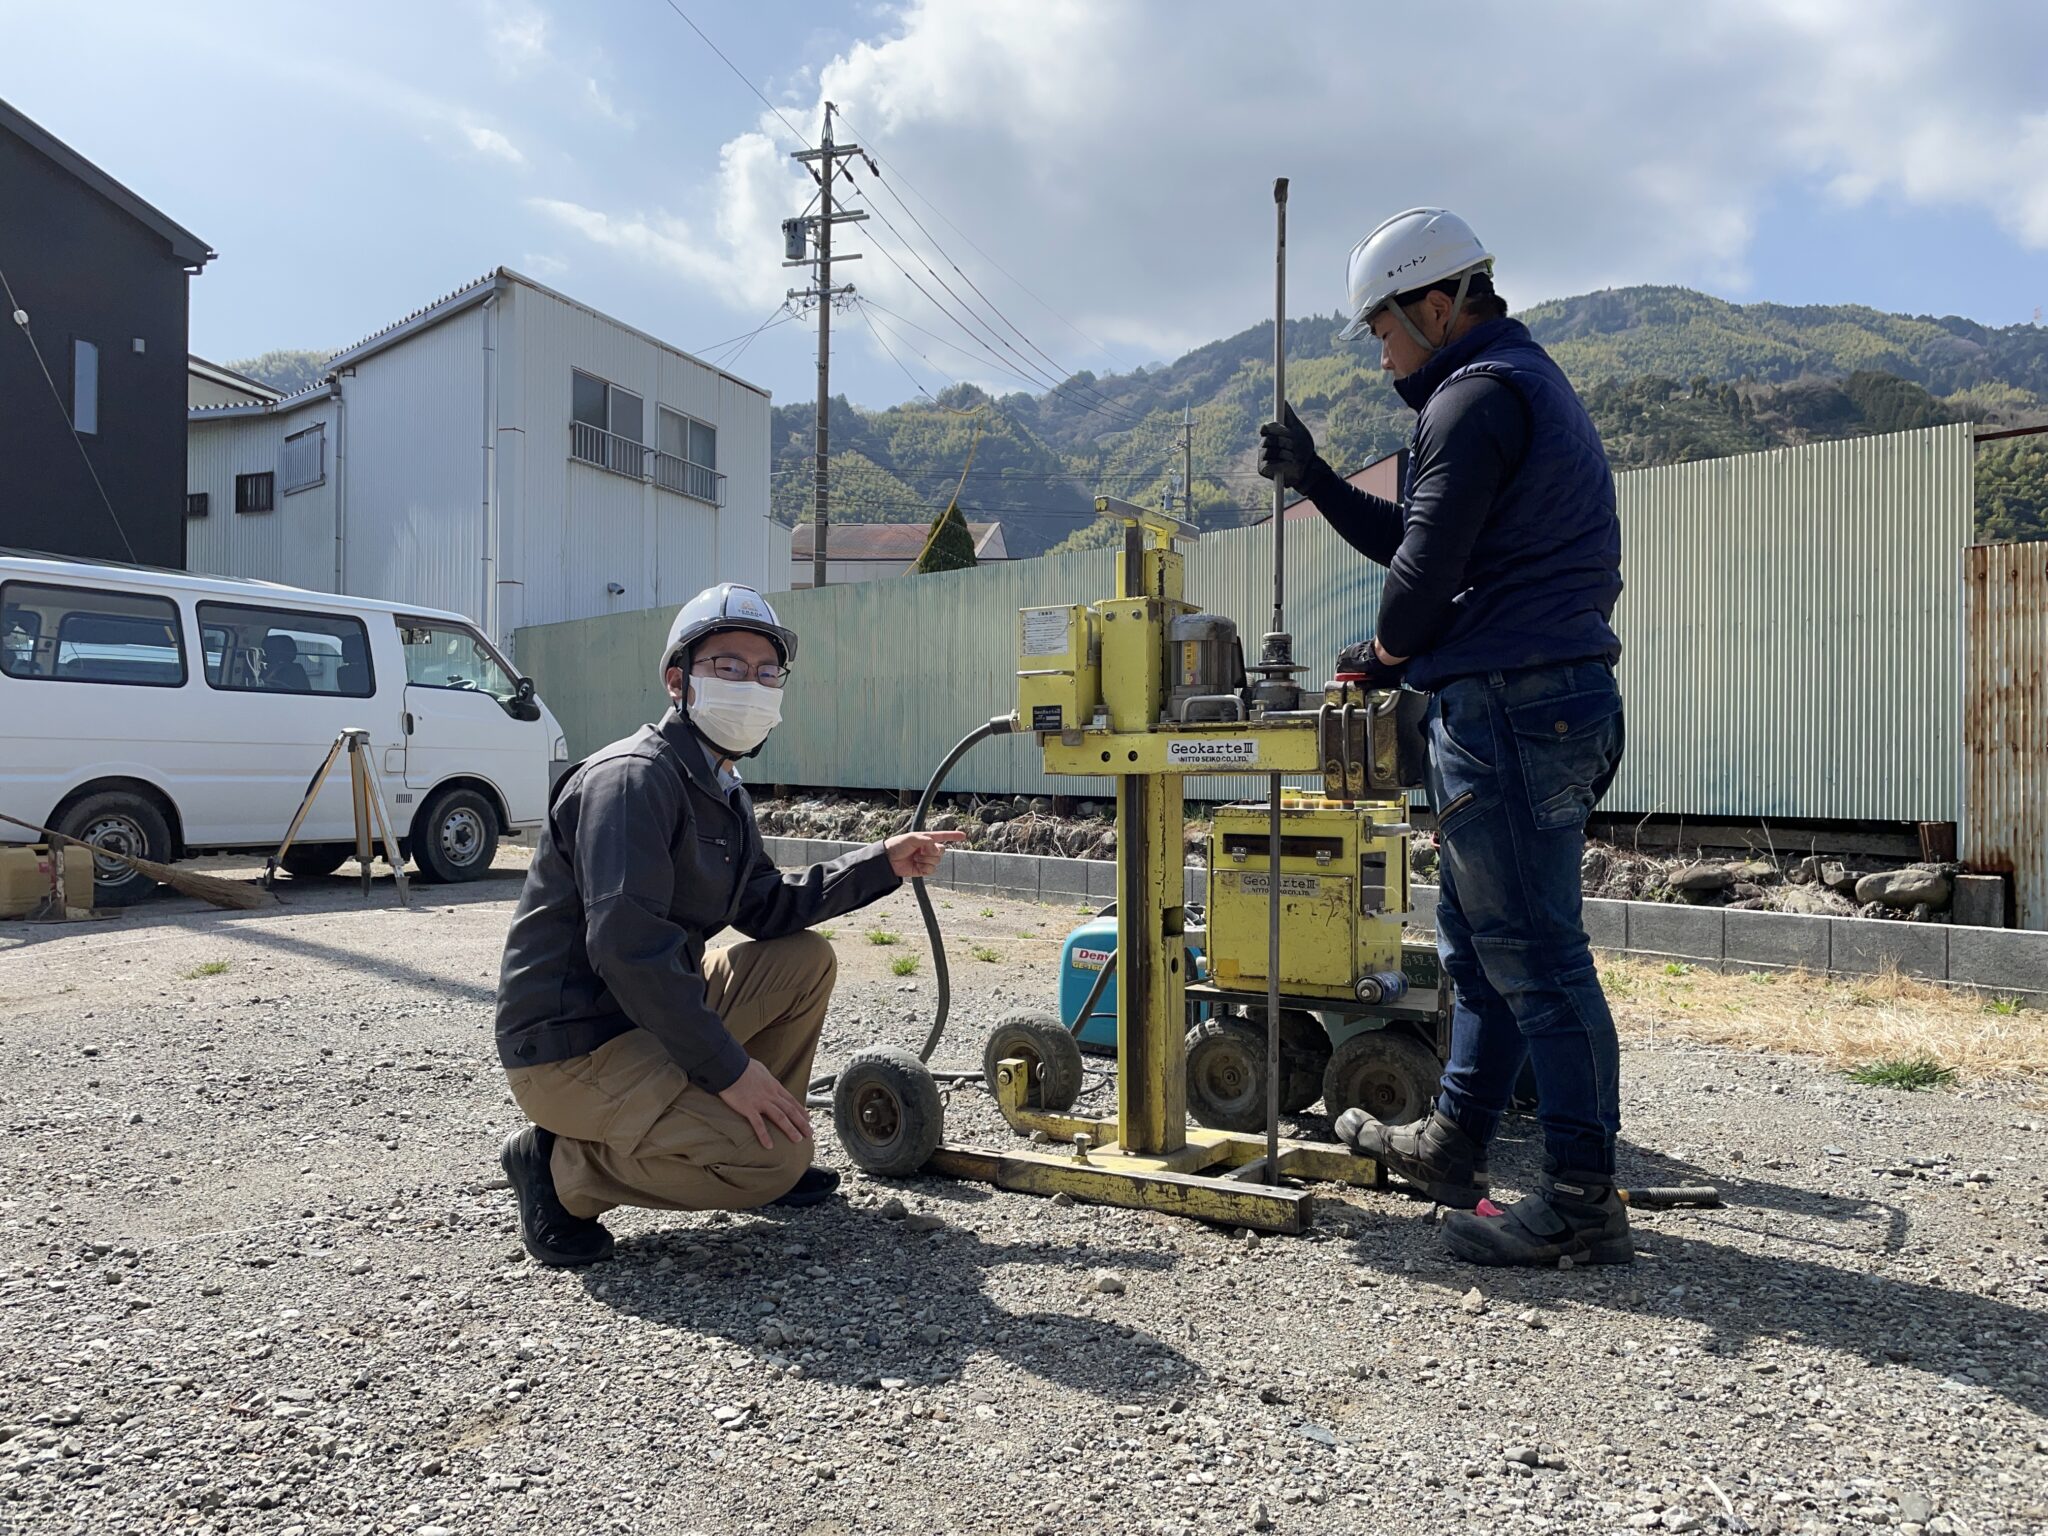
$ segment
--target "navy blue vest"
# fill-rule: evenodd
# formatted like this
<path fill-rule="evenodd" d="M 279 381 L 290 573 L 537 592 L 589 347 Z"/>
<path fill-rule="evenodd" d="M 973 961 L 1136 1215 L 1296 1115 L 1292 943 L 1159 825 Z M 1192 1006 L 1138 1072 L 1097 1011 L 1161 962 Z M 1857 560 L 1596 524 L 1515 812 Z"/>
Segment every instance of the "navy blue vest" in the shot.
<path fill-rule="evenodd" d="M 1426 690 L 1460 676 L 1587 660 L 1618 660 L 1621 646 L 1609 622 L 1620 588 L 1620 536 L 1613 479 L 1596 428 L 1563 373 L 1520 321 L 1504 318 L 1484 322 L 1439 352 L 1395 388 L 1418 413 L 1417 431 L 1428 416 L 1428 402 L 1446 383 L 1473 375 L 1489 375 L 1516 391 L 1527 409 L 1531 430 L 1526 457 L 1497 498 L 1474 544 L 1451 624 L 1433 649 L 1413 659 L 1406 680 Z"/>

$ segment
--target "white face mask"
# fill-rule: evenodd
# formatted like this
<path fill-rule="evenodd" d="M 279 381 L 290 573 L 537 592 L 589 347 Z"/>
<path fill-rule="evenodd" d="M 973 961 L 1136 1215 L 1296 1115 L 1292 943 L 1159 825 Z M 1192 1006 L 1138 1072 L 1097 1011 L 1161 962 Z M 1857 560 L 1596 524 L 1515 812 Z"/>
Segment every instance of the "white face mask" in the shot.
<path fill-rule="evenodd" d="M 713 746 L 735 757 L 757 749 L 781 719 L 782 692 L 755 682 L 734 682 L 713 677 L 691 676 L 686 680 L 695 697 L 687 706 L 687 715 Z"/>

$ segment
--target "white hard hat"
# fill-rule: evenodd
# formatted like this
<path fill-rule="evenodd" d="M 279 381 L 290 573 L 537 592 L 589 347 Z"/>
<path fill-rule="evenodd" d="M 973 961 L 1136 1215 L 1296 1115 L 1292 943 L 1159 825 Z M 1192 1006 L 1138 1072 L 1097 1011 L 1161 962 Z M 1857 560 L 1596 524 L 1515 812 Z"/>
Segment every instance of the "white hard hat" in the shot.
<path fill-rule="evenodd" d="M 1444 209 L 1419 208 L 1408 210 L 1387 219 L 1351 250 L 1347 267 L 1347 311 L 1350 317 L 1338 339 L 1350 340 L 1367 331 L 1373 315 L 1396 296 L 1488 268 L 1493 260 L 1464 219 Z"/>
<path fill-rule="evenodd" d="M 743 630 L 763 634 L 774 643 L 783 666 L 789 666 L 797 650 L 796 633 L 781 625 L 772 607 L 755 589 L 734 583 L 720 583 L 697 594 L 679 610 L 668 631 L 657 674 L 664 684 L 669 667 L 686 664 L 681 658 L 700 638 L 715 631 Z"/>

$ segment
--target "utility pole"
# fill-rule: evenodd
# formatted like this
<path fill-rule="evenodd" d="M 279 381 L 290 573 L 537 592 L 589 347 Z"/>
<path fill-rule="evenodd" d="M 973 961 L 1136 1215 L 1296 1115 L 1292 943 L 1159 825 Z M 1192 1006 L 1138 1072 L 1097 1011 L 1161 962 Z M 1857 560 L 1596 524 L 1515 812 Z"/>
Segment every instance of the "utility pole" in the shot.
<path fill-rule="evenodd" d="M 833 104 L 827 101 L 819 149 L 792 153 L 792 158 L 805 164 L 819 184 L 819 212 L 815 217 L 784 221 L 787 266 L 815 266 L 816 279 L 812 287 L 788 290 L 790 299 L 816 300 L 818 319 L 817 372 L 814 460 L 814 528 L 813 587 L 827 586 L 829 509 L 828 472 L 829 434 L 829 367 L 830 315 L 835 299 L 853 293 L 852 284 L 832 287 L 832 230 L 834 223 L 862 221 L 868 214 L 858 210 L 833 212 L 834 181 L 845 158 L 865 154 L 859 145 L 835 145 L 832 135 Z M 808 226 L 816 256 L 802 255 L 801 226 Z M 847 253 L 840 260 L 859 260 L 858 253 Z"/>
<path fill-rule="evenodd" d="M 1192 496 L 1192 413 L 1191 404 L 1185 404 L 1182 428 L 1184 455 L 1184 471 L 1182 488 L 1184 520 L 1192 524 L 1195 520 Z"/>

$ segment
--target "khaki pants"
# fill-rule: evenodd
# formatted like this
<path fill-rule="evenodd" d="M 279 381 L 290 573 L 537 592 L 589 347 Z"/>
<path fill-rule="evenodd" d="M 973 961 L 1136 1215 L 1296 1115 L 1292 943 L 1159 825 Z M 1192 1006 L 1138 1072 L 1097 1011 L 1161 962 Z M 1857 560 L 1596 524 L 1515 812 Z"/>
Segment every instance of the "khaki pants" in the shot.
<path fill-rule="evenodd" d="M 744 1209 L 762 1205 L 789 1191 L 812 1160 L 812 1142 L 789 1143 L 775 1131 L 773 1150 L 762 1148 L 749 1123 L 714 1094 L 695 1088 L 651 1033 L 634 1027 L 585 1056 L 508 1071 L 513 1096 L 530 1120 L 557 1135 L 551 1165 L 558 1196 L 570 1214 L 590 1219 L 617 1205 L 662 1209 Z M 706 955 L 703 967 L 708 1003 L 743 1047 L 800 1100 L 804 1096 L 837 969 L 831 943 L 810 931 L 771 941 L 746 942 Z"/>

